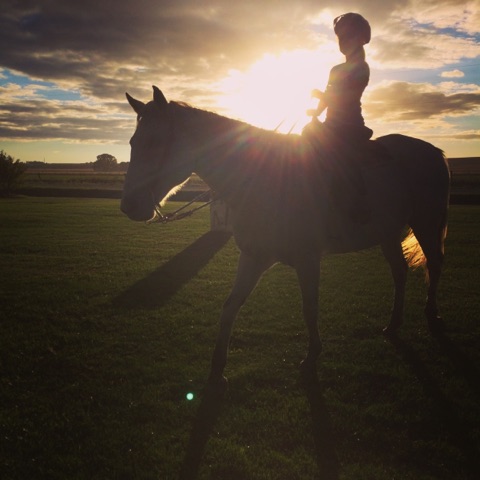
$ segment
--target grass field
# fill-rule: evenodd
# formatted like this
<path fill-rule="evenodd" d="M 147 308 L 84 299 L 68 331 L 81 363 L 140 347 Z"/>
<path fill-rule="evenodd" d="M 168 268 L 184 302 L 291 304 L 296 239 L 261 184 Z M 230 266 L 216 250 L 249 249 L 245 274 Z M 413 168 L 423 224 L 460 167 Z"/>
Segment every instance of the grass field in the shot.
<path fill-rule="evenodd" d="M 0 478 L 7 480 L 42 479 L 162 479 L 192 478 L 218 480 L 296 480 L 315 479 L 368 480 L 471 480 L 480 478 L 480 297 L 478 288 L 480 217 L 480 206 L 451 207 L 446 262 L 439 299 L 446 326 L 446 335 L 434 339 L 428 334 L 422 313 L 425 291 L 421 271 L 409 276 L 405 325 L 398 341 L 391 343 L 382 338 L 381 330 L 388 320 L 392 293 L 389 271 L 377 249 L 324 259 L 321 288 L 321 332 L 325 347 L 319 363 L 319 383 L 301 384 L 298 368 L 307 344 L 294 272 L 281 265 L 269 271 L 241 312 L 234 331 L 226 373 L 230 387 L 222 399 L 203 392 L 217 330 L 217 317 L 235 274 L 237 250 L 230 238 L 209 233 L 208 212 L 204 210 L 185 221 L 166 225 L 135 224 L 121 215 L 114 200 L 26 198 L 0 200 Z"/>

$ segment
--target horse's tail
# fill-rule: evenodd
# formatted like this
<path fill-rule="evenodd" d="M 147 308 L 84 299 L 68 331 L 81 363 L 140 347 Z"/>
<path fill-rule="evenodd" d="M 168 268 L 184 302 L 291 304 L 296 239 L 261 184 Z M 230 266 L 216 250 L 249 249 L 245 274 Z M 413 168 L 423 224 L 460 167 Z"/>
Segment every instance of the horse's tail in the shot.
<path fill-rule="evenodd" d="M 409 267 L 414 269 L 420 267 L 425 268 L 426 275 L 426 279 L 428 282 L 428 270 L 426 269 L 427 259 L 411 227 L 408 231 L 406 236 L 402 243 L 402 247 L 403 253 Z M 444 254 L 444 242 L 447 235 L 447 229 L 446 210 L 444 219 L 440 228 L 439 236 L 441 253 Z"/>
<path fill-rule="evenodd" d="M 422 249 L 417 239 L 414 234 L 412 229 L 410 228 L 407 233 L 406 237 L 402 243 L 402 247 L 403 253 L 409 267 L 413 268 L 424 267 L 426 266 L 426 258 Z"/>

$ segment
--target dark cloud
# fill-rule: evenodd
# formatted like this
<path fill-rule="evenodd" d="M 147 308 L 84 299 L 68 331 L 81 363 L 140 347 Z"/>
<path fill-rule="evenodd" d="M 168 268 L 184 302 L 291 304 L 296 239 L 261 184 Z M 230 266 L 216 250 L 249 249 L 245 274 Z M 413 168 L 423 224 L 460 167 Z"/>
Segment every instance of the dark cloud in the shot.
<path fill-rule="evenodd" d="M 112 108 L 99 108 L 72 102 L 62 102 L 46 100 L 33 100 L 20 103 L 6 102 L 0 105 L 0 138 L 31 140 L 101 141 L 107 138 L 111 141 L 124 143 L 126 138 L 131 134 L 132 124 L 130 116 L 122 115 L 113 116 L 106 113 Z M 129 110 L 126 106 L 117 104 L 113 108 Z"/>
<path fill-rule="evenodd" d="M 137 0 L 133 1 L 98 1 L 86 0 L 81 2 L 45 1 L 38 7 L 7 0 L 6 11 L 0 18 L 0 44 L 6 46 L 0 53 L 0 65 L 34 77 L 55 81 L 79 81 L 84 92 L 95 95 L 112 95 L 118 83 L 135 80 L 135 72 L 125 75 L 124 65 L 139 65 L 158 77 L 170 77 L 180 72 L 192 78 L 210 79 L 234 66 L 238 68 L 251 62 L 258 52 L 294 47 L 306 16 L 310 10 L 288 2 L 262 2 L 260 15 L 258 2 L 202 2 Z"/>
<path fill-rule="evenodd" d="M 19 71 L 32 77 L 59 82 L 78 82 L 83 93 L 103 97 L 116 95 L 126 82 L 134 83 L 145 76 L 134 70 L 125 70 L 125 66 L 142 66 L 150 77 L 168 80 L 180 72 L 190 80 L 210 81 L 226 75 L 230 68 L 242 69 L 250 64 L 265 52 L 277 53 L 287 49 L 315 47 L 318 40 L 310 21 L 326 7 L 338 14 L 351 10 L 359 10 L 358 2 L 344 0 L 328 3 L 311 0 L 273 0 L 232 2 L 228 0 L 208 0 L 200 2 L 193 0 L 83 0 L 79 3 L 60 0 L 46 0 L 39 2 L 4 0 L 0 20 L 0 66 Z M 361 3 L 362 13 L 371 17 L 371 24 L 383 22 L 384 17 L 408 0 L 370 0 Z"/>
<path fill-rule="evenodd" d="M 368 97 L 366 103 L 369 116 L 376 119 L 381 118 L 389 120 L 398 120 L 409 121 L 449 115 L 464 115 L 473 112 L 480 107 L 480 90 L 473 93 L 462 93 L 446 94 L 439 91 L 430 91 L 424 84 L 412 84 L 404 82 L 397 82 L 375 89 Z"/>
<path fill-rule="evenodd" d="M 452 139 L 453 138 L 457 140 L 480 140 L 480 134 L 473 133 L 471 134 L 465 133 L 467 134 L 462 134 L 452 135 Z"/>

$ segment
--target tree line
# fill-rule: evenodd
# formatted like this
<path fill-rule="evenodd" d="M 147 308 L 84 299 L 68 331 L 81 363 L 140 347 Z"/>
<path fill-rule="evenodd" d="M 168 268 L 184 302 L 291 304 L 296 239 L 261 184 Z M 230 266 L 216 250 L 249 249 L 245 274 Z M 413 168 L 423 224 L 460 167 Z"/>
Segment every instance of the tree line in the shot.
<path fill-rule="evenodd" d="M 42 162 L 32 162 L 24 163 L 8 154 L 4 150 L 0 150 L 0 195 L 5 196 L 9 195 L 17 187 L 21 180 L 21 178 L 27 169 L 29 165 L 36 165 Z M 122 170 L 124 170 L 126 165 L 125 162 L 119 164 L 116 158 L 112 155 L 105 153 L 97 156 L 97 160 L 92 162 L 93 170 L 97 172 L 112 172 Z"/>

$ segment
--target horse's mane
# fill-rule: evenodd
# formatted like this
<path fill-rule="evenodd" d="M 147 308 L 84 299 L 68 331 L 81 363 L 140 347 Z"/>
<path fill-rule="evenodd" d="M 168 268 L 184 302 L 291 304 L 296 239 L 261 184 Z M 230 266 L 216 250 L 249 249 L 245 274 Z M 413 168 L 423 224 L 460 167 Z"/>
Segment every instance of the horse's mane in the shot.
<path fill-rule="evenodd" d="M 258 140 L 262 138 L 265 140 L 272 141 L 271 139 L 280 140 L 281 138 L 291 140 L 298 139 L 300 135 L 294 134 L 287 134 L 274 131 L 252 125 L 244 121 L 225 116 L 212 111 L 197 108 L 186 102 L 178 101 L 172 101 L 169 103 L 182 109 L 189 111 L 194 115 L 201 114 L 203 118 L 219 126 L 220 129 L 236 129 L 246 134 L 250 134 Z"/>

